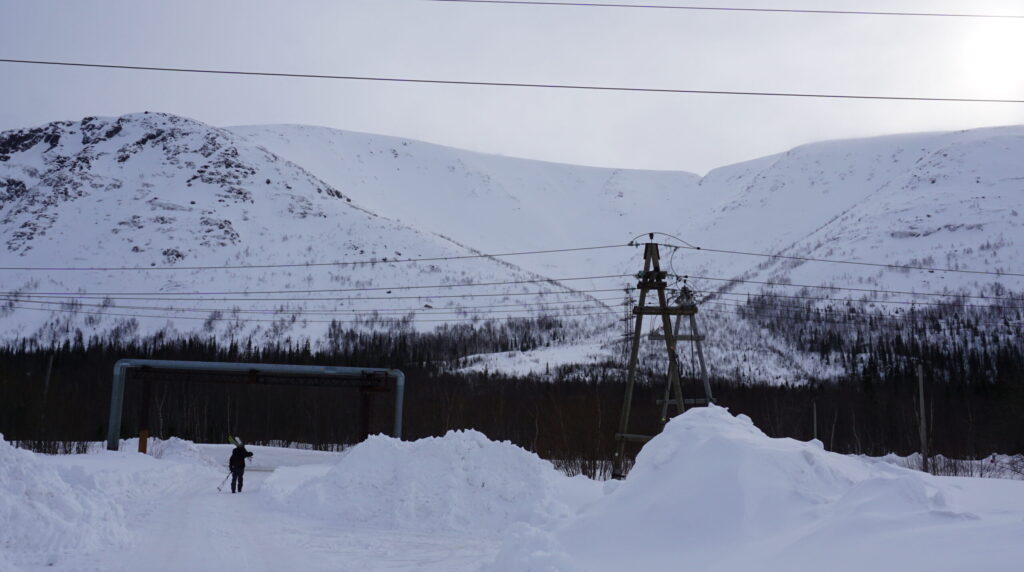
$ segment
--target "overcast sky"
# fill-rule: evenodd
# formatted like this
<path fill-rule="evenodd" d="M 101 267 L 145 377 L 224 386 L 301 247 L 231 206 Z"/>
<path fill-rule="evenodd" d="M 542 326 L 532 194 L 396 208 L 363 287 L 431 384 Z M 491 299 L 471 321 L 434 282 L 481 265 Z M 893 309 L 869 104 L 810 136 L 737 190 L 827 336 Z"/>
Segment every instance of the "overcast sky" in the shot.
<path fill-rule="evenodd" d="M 0 58 L 39 59 L 154 66 L 210 68 L 302 73 L 694 89 L 1024 99 L 1024 19 L 1008 20 L 708 12 L 669 10 L 450 4 L 417 0 L 0 1 Z M 736 96 L 623 93 L 299 79 L 229 77 L 151 72 L 61 68 L 0 63 L 0 130 L 58 120 L 150 110 L 178 113 L 220 126 L 263 123 L 304 123 L 412 138 L 491 153 L 600 166 L 684 170 L 698 172 L 825 139 L 1024 123 L 1023 104 L 942 103 L 824 100 Z M 620 3 L 1017 13 L 1024 14 L 1022 1 L 664 0 L 616 0 Z"/>

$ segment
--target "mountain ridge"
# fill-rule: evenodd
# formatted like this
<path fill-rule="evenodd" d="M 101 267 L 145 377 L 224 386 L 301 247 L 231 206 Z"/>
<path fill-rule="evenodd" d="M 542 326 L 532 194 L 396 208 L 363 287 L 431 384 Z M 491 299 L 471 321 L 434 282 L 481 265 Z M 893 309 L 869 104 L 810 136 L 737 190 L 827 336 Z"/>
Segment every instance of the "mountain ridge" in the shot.
<path fill-rule="evenodd" d="M 1003 276 L 908 271 L 711 252 L 717 250 L 998 271 L 1013 270 L 1023 231 L 1019 214 L 1024 208 L 1024 126 L 821 142 L 714 170 L 702 177 L 686 172 L 603 169 L 494 156 L 400 138 L 306 126 L 250 126 L 218 128 L 168 114 L 144 114 L 88 119 L 0 133 L 0 235 L 5 245 L 0 265 L 23 266 L 26 258 L 46 259 L 48 265 L 176 265 L 361 261 L 368 267 L 351 272 L 280 269 L 223 280 L 194 272 L 171 279 L 119 280 L 110 274 L 85 282 L 173 293 L 188 287 L 212 291 L 308 291 L 412 284 L 499 282 L 496 301 L 532 303 L 536 315 L 586 307 L 609 316 L 581 319 L 581 332 L 563 354 L 610 360 L 621 352 L 621 306 L 586 291 L 624 289 L 642 262 L 636 249 L 615 248 L 487 260 L 486 254 L 622 244 L 660 229 L 666 268 L 699 292 L 713 371 L 752 377 L 813 379 L 835 375 L 831 360 L 801 353 L 741 312 L 754 296 L 830 311 L 841 302 L 885 315 L 906 302 L 933 303 L 926 293 L 1004 294 L 1024 291 L 1021 281 Z M 7 300 L 0 328 L 16 338 L 46 329 L 53 340 L 86 326 L 84 319 L 49 322 L 20 318 L 32 292 L 61 291 L 88 299 L 90 289 L 63 277 L 18 277 L 7 272 L 4 290 L 25 296 Z M 272 320 L 286 320 L 283 334 L 243 325 L 249 308 L 237 303 L 234 328 L 215 325 L 207 333 L 301 340 L 325 335 L 307 312 L 357 312 L 356 302 L 305 302 L 300 295 L 269 312 Z M 419 307 L 401 303 L 416 328 L 429 328 L 431 312 L 447 308 L 456 319 L 502 317 L 473 310 L 472 298 L 449 300 L 425 296 Z M 387 258 L 480 256 L 434 264 L 411 274 Z M 521 281 L 606 275 L 614 276 L 528 287 Z M 520 368 L 521 358 L 480 357 L 492 368 Z M 209 327 L 178 326 L 172 315 L 138 331 L 161 331 L 158 324 L 172 324 L 179 334 Z M 573 288 L 581 293 L 545 299 L 544 289 Z M 711 250 L 675 249 L 677 237 Z M 660 359 L 654 349 L 644 358 L 652 364 Z M 844 285 L 876 293 L 842 291 Z"/>

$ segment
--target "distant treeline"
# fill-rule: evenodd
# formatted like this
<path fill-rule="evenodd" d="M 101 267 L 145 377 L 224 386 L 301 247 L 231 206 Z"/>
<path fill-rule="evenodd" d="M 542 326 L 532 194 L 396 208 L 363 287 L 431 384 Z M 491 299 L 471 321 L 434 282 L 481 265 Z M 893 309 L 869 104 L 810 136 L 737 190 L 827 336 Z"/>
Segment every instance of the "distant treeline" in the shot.
<path fill-rule="evenodd" d="M 567 335 L 557 320 L 544 319 L 495 324 L 485 322 L 421 334 L 405 327 L 374 333 L 332 329 L 332 342 L 314 351 L 307 345 L 262 348 L 198 337 L 130 342 L 79 338 L 54 348 L 23 343 L 0 348 L 0 430 L 7 439 L 41 450 L 67 450 L 71 441 L 96 441 L 105 439 L 113 363 L 122 358 L 234 361 L 402 368 L 407 374 L 405 438 L 440 435 L 451 429 L 476 429 L 497 440 L 508 440 L 574 470 L 597 475 L 611 458 L 625 386 L 623 364 L 607 363 L 555 368 L 541 379 L 514 378 L 494 373 L 455 373 L 454 366 L 467 354 L 537 348 Z M 828 449 L 844 453 L 907 454 L 919 449 L 916 363 L 924 367 L 927 418 L 932 452 L 956 458 L 977 458 L 993 453 L 1024 453 L 1024 348 L 1008 323 L 996 332 L 969 318 L 901 321 L 857 317 L 808 323 L 781 319 L 782 309 L 760 302 L 747 306 L 747 317 L 805 349 L 842 362 L 847 373 L 839 379 L 797 386 L 750 384 L 720 377 L 711 383 L 718 402 L 736 413 L 746 413 L 769 435 L 809 440 L 815 433 Z M 367 412 L 372 432 L 388 432 L 393 421 L 391 393 L 375 394 L 368 413 L 357 389 L 311 388 L 226 384 L 154 382 L 149 404 L 142 404 L 139 388 L 128 384 L 122 436 L 136 436 L 141 406 L 148 407 L 153 435 L 220 443 L 229 434 L 239 434 L 249 442 L 299 442 L 325 447 L 361 440 Z M 656 433 L 664 372 L 643 371 L 634 399 L 632 433 Z M 686 379 L 684 392 L 694 392 L 695 382 Z"/>

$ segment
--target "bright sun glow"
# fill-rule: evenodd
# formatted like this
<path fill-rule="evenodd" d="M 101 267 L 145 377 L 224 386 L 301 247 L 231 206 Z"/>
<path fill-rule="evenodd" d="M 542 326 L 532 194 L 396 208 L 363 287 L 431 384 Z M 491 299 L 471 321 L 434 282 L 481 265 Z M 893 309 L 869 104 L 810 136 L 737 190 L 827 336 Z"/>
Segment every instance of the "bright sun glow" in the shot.
<path fill-rule="evenodd" d="M 1005 22 L 995 21 L 977 25 L 966 37 L 963 44 L 961 64 L 964 71 L 963 76 L 968 84 L 968 91 L 973 94 L 983 94 L 987 97 L 1021 98 L 1024 94 L 1024 23 L 1017 21 Z"/>

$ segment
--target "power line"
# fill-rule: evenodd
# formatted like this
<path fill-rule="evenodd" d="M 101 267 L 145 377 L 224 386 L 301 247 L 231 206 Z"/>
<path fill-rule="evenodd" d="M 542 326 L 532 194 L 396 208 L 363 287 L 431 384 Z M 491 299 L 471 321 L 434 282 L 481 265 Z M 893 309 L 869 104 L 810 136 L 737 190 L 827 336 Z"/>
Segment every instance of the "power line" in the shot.
<path fill-rule="evenodd" d="M 225 270 L 250 269 L 295 268 L 335 266 L 370 265 L 396 263 L 411 263 L 449 261 L 468 259 L 509 257 L 527 255 L 575 252 L 627 247 L 628 244 L 596 246 L 528 251 L 510 252 L 489 254 L 485 253 L 452 256 L 390 259 L 386 258 L 352 261 L 240 265 L 178 266 L 120 267 L 0 267 L 0 271 L 153 271 L 176 270 Z"/>
<path fill-rule="evenodd" d="M 922 325 L 927 321 L 923 316 L 915 319 L 901 317 L 881 315 L 851 315 L 835 314 L 831 320 L 820 316 L 810 315 L 816 311 L 821 311 L 804 307 L 778 305 L 784 308 L 791 308 L 797 310 L 801 315 L 790 312 L 783 313 L 775 310 L 771 315 L 753 317 L 742 311 L 735 311 L 718 308 L 703 308 L 707 304 L 713 304 L 717 306 L 726 305 L 733 307 L 744 308 L 739 304 L 730 304 L 724 301 L 707 301 L 699 304 L 701 314 L 722 315 L 731 315 L 751 321 L 755 319 L 767 319 L 773 321 L 783 321 L 850 326 L 869 326 L 878 321 L 886 321 L 899 324 L 916 325 Z M 1004 319 L 995 321 L 972 320 L 972 324 L 1022 328 L 1024 322 L 1013 320 Z M 951 317 L 944 317 L 940 320 L 950 321 Z"/>
<path fill-rule="evenodd" d="M 846 260 L 763 253 L 710 248 L 695 246 L 667 245 L 663 246 L 674 248 L 708 252 L 793 260 L 809 262 L 820 262 L 908 270 L 917 270 L 926 271 L 930 273 L 939 272 L 987 275 L 1020 277 L 1024 277 L 1024 273 L 972 270 L 895 264 L 866 262 Z"/>
<path fill-rule="evenodd" d="M 1024 306 L 989 305 L 964 303 L 959 301 L 949 302 L 931 302 L 896 300 L 859 299 L 845 298 L 819 297 L 788 295 L 765 292 L 721 292 L 702 290 L 694 290 L 699 292 L 717 295 L 723 295 L 778 298 L 806 300 L 811 301 L 831 301 L 849 303 L 904 305 L 917 306 L 921 305 L 928 306 L 946 306 L 955 305 L 959 307 L 966 307 L 988 309 L 1024 310 Z"/>
<path fill-rule="evenodd" d="M 98 312 L 58 308 L 40 308 L 15 306 L 8 306 L 13 309 L 78 314 L 82 314 L 115 317 L 145 318 L 152 319 L 222 321 L 246 323 L 253 322 L 263 322 L 278 323 L 283 320 L 288 321 L 290 317 L 286 316 L 276 319 L 235 318 L 229 317 L 213 318 L 207 317 L 191 316 L 152 315 L 128 313 Z M 543 314 L 536 315 L 540 317 L 580 317 L 618 314 L 618 311 L 606 311 L 597 313 Z M 471 321 L 482 321 L 479 317 L 417 320 L 417 322 L 432 323 L 451 323 Z M 311 320 L 303 319 L 298 321 L 305 323 L 342 323 L 365 324 L 368 320 Z M 402 321 L 401 317 L 379 319 L 373 321 Z M 504 316 L 508 319 L 527 319 L 534 316 Z M 502 319 L 496 317 L 489 320 Z"/>
<path fill-rule="evenodd" d="M 133 296 L 111 296 L 100 294 L 77 294 L 57 295 L 26 293 L 0 293 L 0 295 L 16 301 L 23 299 L 38 298 L 66 300 L 92 299 L 101 300 L 172 301 L 200 301 L 205 302 L 216 301 L 285 302 L 329 301 L 368 301 L 391 300 L 422 300 L 431 301 L 435 299 L 505 297 L 574 295 L 605 292 L 621 292 L 623 288 L 607 288 L 605 289 L 592 289 L 528 292 L 496 293 L 473 293 L 442 295 L 398 296 L 336 297 L 292 297 L 282 298 L 250 297 L 206 297 L 198 298 L 193 296 L 179 297 L 156 297 L 143 295 Z"/>
<path fill-rule="evenodd" d="M 439 288 L 456 288 L 575 281 L 633 277 L 626 274 L 595 276 L 454 284 L 440 284 L 405 286 L 401 285 L 342 289 L 284 290 L 206 292 L 27 292 L 3 291 L 0 295 L 17 300 L 28 298 L 71 299 L 93 299 L 167 301 L 196 300 L 211 301 L 258 301 L 277 302 L 314 301 L 358 301 L 411 299 L 424 300 L 458 298 L 577 295 L 604 292 L 621 292 L 623 288 L 609 288 L 528 292 L 441 294 L 408 296 L 327 297 L 313 298 L 295 297 L 294 294 L 377 291 Z M 844 286 L 786 283 L 695 275 L 676 275 L 680 279 L 692 279 L 761 285 L 771 287 L 786 287 L 905 295 L 1021 302 L 1021 298 L 953 293 L 921 292 Z M 254 296 L 267 294 L 291 294 L 286 298 L 270 298 Z M 230 296 L 234 294 L 241 297 L 207 297 L 212 296 Z"/>
<path fill-rule="evenodd" d="M 898 294 L 917 296 L 960 298 L 1021 302 L 1022 298 L 995 296 L 974 295 L 954 293 L 919 292 L 873 288 L 863 288 L 843 286 L 801 284 L 751 280 L 690 275 L 680 275 L 676 278 L 685 279 L 697 279 L 735 283 L 755 284 L 773 287 L 788 287 L 829 290 L 849 291 L 873 293 Z"/>
<path fill-rule="evenodd" d="M 586 280 L 591 280 L 628 277 L 628 273 L 612 275 L 559 278 L 548 278 L 511 281 L 477 282 L 454 284 L 408 285 L 332 289 L 286 290 L 184 292 L 40 292 L 34 294 L 51 296 L 72 297 L 84 295 L 103 296 L 140 296 L 169 294 L 197 296 L 207 295 L 258 294 L 328 293 L 335 292 L 385 291 L 440 288 L 460 288 L 486 286 L 496 286 L 547 283 L 555 286 L 560 282 Z M 0 296 L 22 296 L 23 294 L 16 292 L 0 292 Z"/>
<path fill-rule="evenodd" d="M 462 306 L 451 308 L 386 308 L 327 310 L 296 308 L 258 309 L 178 307 L 172 306 L 145 306 L 86 304 L 75 302 L 65 302 L 34 300 L 5 300 L 12 303 L 25 303 L 56 306 L 71 310 L 78 308 L 91 308 L 152 311 L 245 313 L 283 315 L 351 315 L 397 313 L 438 314 L 488 313 L 515 312 L 544 312 L 550 309 L 571 310 L 593 309 L 593 305 L 606 308 L 622 306 L 621 299 L 616 297 L 577 302 L 575 306 L 550 302 L 469 306 Z M 618 305 L 601 304 L 605 301 L 619 301 Z M 530 307 L 522 310 L 509 309 L 524 306 Z M 537 309 L 531 306 L 542 306 Z M 493 308 L 503 308 L 498 311 Z"/>
<path fill-rule="evenodd" d="M 900 12 L 876 11 L 763 8 L 723 7 L 655 4 L 632 4 L 528 0 L 426 0 L 433 2 L 535 6 L 615 8 L 656 9 L 726 12 L 743 12 L 789 14 L 852 15 L 914 17 L 971 18 L 1006 19 L 1024 19 L 1024 15 L 1003 14 L 955 13 L 933 12 Z"/>
<path fill-rule="evenodd" d="M 800 318 L 793 317 L 794 321 L 814 321 L 818 323 L 824 323 L 844 325 L 855 324 L 871 324 L 878 321 L 920 325 L 933 320 L 938 320 L 948 322 L 955 319 L 951 316 L 923 316 L 910 317 L 906 315 L 898 316 L 882 314 L 846 314 L 834 309 L 824 309 L 780 304 L 776 304 L 763 308 L 758 308 L 728 300 L 702 301 L 701 308 L 706 304 L 723 305 L 747 309 L 753 312 L 767 310 L 775 312 L 767 316 L 753 316 L 754 319 L 767 319 L 774 320 L 780 317 L 776 308 L 784 308 L 800 312 L 805 315 Z M 1003 326 L 1024 324 L 1016 319 L 1012 321 L 1007 318 L 996 320 L 982 320 L 960 317 L 961 320 L 980 325 L 998 325 Z M 831 314 L 832 320 L 823 319 L 819 316 L 811 315 L 815 313 Z M 752 318 L 740 311 L 729 313 L 748 319 Z M 784 320 L 787 316 L 781 316 Z"/>
<path fill-rule="evenodd" d="M 369 76 L 336 75 L 254 71 L 126 65 L 60 61 L 0 58 L 0 62 L 6 63 L 127 70 L 268 77 L 368 81 L 396 83 L 525 88 L 621 92 L 750 96 L 832 99 L 975 103 L 1000 103 L 1023 104 L 1024 99 L 1003 99 L 946 97 L 863 95 L 785 92 L 660 88 L 571 84 L 508 82 Z"/>
<path fill-rule="evenodd" d="M 701 313 L 732 315 L 749 320 L 756 319 L 767 319 L 773 321 L 788 321 L 795 322 L 840 325 L 848 326 L 867 325 L 873 325 L 872 321 L 886 321 L 911 325 L 921 325 L 925 323 L 924 318 L 913 319 L 888 316 L 869 316 L 865 315 L 849 316 L 834 316 L 832 320 L 809 314 L 814 310 L 799 309 L 803 315 L 797 315 L 792 312 L 784 313 L 776 311 L 769 316 L 756 316 L 752 317 L 740 311 L 733 311 L 715 308 L 701 310 Z M 1024 322 L 1003 319 L 998 321 L 980 321 L 974 322 L 980 325 L 994 325 L 1020 328 Z M 944 318 L 947 322 L 950 318 Z"/>
<path fill-rule="evenodd" d="M 829 319 L 809 315 L 801 316 L 791 312 L 776 312 L 769 316 L 755 317 L 774 321 L 779 320 L 786 320 L 796 322 L 812 322 L 822 324 L 871 326 L 880 322 L 918 326 L 925 325 L 928 320 L 921 318 L 914 319 L 889 316 L 844 316 L 836 315 Z M 996 321 L 978 320 L 970 323 L 980 325 L 1011 327 L 1020 328 L 1024 323 L 1018 320 L 1001 319 Z M 952 317 L 945 317 L 936 319 L 947 326 L 948 329 L 951 325 Z M 747 317 L 741 312 L 729 312 L 742 317 Z M 721 312 L 722 310 L 712 310 Z"/>

